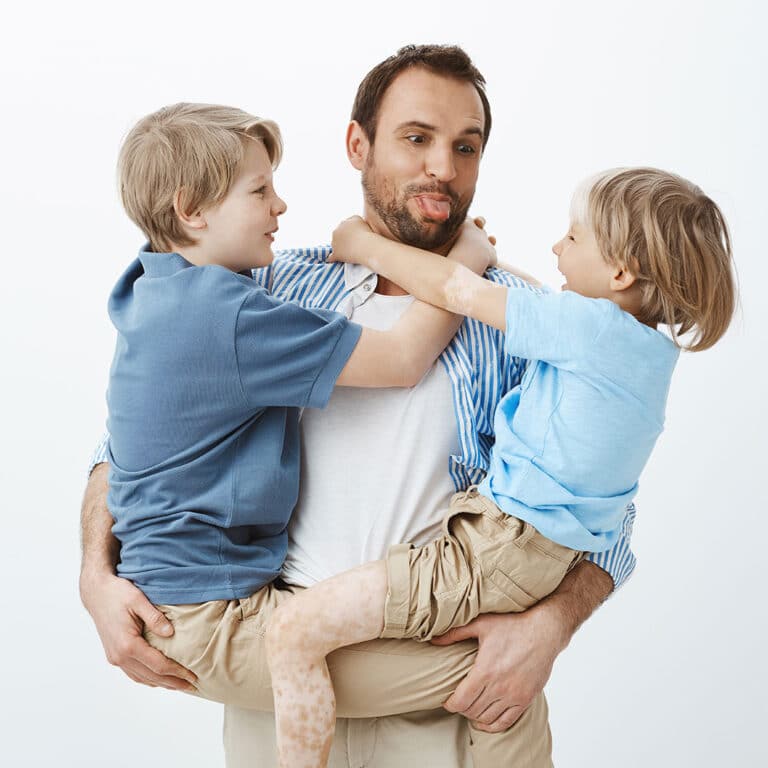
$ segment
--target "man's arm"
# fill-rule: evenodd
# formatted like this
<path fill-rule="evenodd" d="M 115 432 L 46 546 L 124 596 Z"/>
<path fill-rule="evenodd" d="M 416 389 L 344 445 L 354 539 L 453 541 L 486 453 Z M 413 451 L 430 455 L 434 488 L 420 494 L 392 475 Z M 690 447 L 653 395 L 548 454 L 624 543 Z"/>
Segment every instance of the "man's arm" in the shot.
<path fill-rule="evenodd" d="M 166 636 L 173 634 L 173 626 L 131 582 L 115 575 L 115 568 L 119 555 L 119 543 L 112 534 L 111 529 L 113 521 L 107 506 L 108 478 L 108 464 L 103 463 L 96 466 L 90 476 L 83 499 L 81 514 L 82 560 L 80 579 L 80 594 L 83 603 L 94 621 L 109 662 L 121 668 L 133 681 L 178 690 L 194 691 L 195 675 L 147 644 L 142 635 L 144 625 L 159 635 Z"/>
<path fill-rule="evenodd" d="M 554 592 L 535 606 L 520 614 L 490 614 L 482 615 L 464 627 L 452 630 L 432 643 L 442 645 L 476 637 L 479 644 L 477 659 L 472 669 L 445 704 L 446 710 L 459 713 L 476 722 L 479 729 L 489 732 L 499 732 L 507 729 L 518 719 L 549 679 L 555 659 L 567 646 L 576 630 L 613 591 L 613 581 L 609 574 L 593 563 L 582 561 L 568 574 Z"/>

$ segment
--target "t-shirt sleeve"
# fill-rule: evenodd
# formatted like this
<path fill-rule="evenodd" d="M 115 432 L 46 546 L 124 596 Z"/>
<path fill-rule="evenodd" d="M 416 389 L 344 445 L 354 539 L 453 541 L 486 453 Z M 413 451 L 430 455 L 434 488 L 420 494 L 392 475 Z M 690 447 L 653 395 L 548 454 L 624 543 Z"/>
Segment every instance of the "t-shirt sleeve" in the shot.
<path fill-rule="evenodd" d="M 295 304 L 281 301 L 264 291 L 253 291 L 241 305 L 235 329 L 235 347 L 238 369 L 245 398 L 252 407 L 280 406 L 325 407 L 337 379 L 358 341 L 362 328 L 337 313 L 326 310 L 306 309 Z"/>
<path fill-rule="evenodd" d="M 608 321 L 612 302 L 587 298 L 569 291 L 555 293 L 550 291 L 540 294 L 521 288 L 509 288 L 506 307 L 505 348 L 510 355 L 533 360 L 539 360 L 566 369 L 577 368 Z"/>

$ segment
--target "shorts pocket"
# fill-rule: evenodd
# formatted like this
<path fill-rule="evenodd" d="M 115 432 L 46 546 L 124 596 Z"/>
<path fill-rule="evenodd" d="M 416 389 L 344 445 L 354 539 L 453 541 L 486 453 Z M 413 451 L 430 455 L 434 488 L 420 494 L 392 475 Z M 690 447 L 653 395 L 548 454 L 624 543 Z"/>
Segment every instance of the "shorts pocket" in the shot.
<path fill-rule="evenodd" d="M 515 606 L 518 612 L 526 610 L 538 602 L 537 598 L 531 595 L 517 584 L 514 580 L 500 569 L 497 568 L 490 573 L 488 577 L 491 582 L 501 592 L 512 602 L 514 606 L 510 611 L 515 612 Z"/>

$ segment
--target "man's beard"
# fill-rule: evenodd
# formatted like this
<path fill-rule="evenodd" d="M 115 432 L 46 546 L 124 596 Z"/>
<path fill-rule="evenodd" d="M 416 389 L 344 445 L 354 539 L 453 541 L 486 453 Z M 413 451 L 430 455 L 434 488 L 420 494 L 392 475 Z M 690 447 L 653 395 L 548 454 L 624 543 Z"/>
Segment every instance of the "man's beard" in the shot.
<path fill-rule="evenodd" d="M 366 201 L 376 213 L 395 239 L 406 244 L 428 250 L 435 250 L 448 243 L 454 238 L 466 217 L 472 198 L 460 204 L 459 196 L 446 185 L 438 182 L 423 185 L 413 184 L 407 186 L 399 192 L 391 183 L 384 179 L 380 181 L 374 169 L 373 157 L 370 156 L 362 175 L 362 182 Z M 407 207 L 408 199 L 419 194 L 443 194 L 451 198 L 451 211 L 448 218 L 442 222 L 420 221 L 411 214 Z"/>

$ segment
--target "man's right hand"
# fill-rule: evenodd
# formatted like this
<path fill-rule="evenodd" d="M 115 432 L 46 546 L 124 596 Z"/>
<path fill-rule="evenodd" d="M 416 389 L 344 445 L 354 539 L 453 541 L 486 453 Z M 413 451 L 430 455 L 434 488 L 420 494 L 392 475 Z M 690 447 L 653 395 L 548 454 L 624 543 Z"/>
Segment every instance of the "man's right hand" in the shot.
<path fill-rule="evenodd" d="M 164 615 L 129 581 L 109 573 L 94 575 L 83 573 L 81 577 L 80 590 L 83 603 L 94 621 L 108 660 L 113 665 L 120 667 L 132 680 L 154 687 L 158 686 L 173 690 L 194 691 L 196 678 L 194 674 L 149 645 L 142 635 L 145 626 L 157 635 L 168 636 L 173 635 L 173 627 Z"/>
<path fill-rule="evenodd" d="M 109 468 L 106 463 L 100 463 L 91 472 L 83 499 L 81 519 L 83 558 L 80 579 L 80 596 L 95 624 L 109 662 L 121 668 L 132 680 L 155 687 L 159 686 L 174 690 L 193 691 L 196 678 L 194 674 L 149 645 L 143 637 L 144 626 L 160 636 L 173 635 L 173 627 L 163 614 L 129 581 L 115 575 L 115 566 L 119 558 L 119 543 L 112 533 L 113 520 L 107 506 Z"/>

